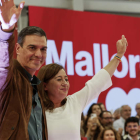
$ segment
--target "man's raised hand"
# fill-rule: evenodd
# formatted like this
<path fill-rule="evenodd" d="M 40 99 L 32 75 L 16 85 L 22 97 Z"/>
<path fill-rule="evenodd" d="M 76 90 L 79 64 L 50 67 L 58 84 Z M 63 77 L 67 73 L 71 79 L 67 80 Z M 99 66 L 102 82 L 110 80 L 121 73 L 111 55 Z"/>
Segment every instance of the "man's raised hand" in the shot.
<path fill-rule="evenodd" d="M 9 31 L 13 30 L 13 29 L 15 26 L 15 24 L 18 20 L 22 10 L 24 6 L 25 2 L 23 0 L 19 5 L 17 9 L 16 7 L 13 0 L 1 0 L 0 11 L 0 21 L 2 25 L 2 29 L 5 31 Z"/>

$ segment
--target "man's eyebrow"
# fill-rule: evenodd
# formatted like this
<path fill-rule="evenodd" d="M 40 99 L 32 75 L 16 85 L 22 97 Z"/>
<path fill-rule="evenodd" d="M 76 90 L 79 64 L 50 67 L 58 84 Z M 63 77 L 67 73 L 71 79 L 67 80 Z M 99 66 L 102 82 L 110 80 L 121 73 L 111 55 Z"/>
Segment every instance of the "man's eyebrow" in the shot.
<path fill-rule="evenodd" d="M 27 46 L 27 47 L 32 46 L 36 47 L 36 45 L 30 44 L 28 45 Z"/>
<path fill-rule="evenodd" d="M 37 47 L 37 45 L 31 44 L 30 43 L 27 47 L 31 46 L 36 47 Z M 49 48 L 47 46 L 43 46 L 42 48 Z"/>

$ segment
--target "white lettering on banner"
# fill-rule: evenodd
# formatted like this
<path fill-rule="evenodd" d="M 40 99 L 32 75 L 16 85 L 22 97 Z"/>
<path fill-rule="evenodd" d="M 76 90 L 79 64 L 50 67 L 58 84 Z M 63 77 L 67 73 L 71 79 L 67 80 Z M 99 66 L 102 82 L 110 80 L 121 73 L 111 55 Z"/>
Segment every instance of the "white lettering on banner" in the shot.
<path fill-rule="evenodd" d="M 75 59 L 77 60 L 81 60 L 84 56 L 85 58 L 85 60 L 81 61 L 76 63 L 75 68 L 76 73 L 80 76 L 87 76 L 85 75 L 89 76 L 93 76 L 93 66 L 92 57 L 90 53 L 85 51 L 81 51 L 77 53 Z M 82 70 L 83 65 L 84 66 L 86 66 L 86 70 Z"/>
<path fill-rule="evenodd" d="M 73 52 L 73 46 L 71 41 L 63 41 L 62 46 L 60 57 L 60 60 L 59 58 L 55 42 L 53 41 L 55 40 L 48 40 L 47 43 L 48 48 L 47 53 L 46 63 L 48 64 L 53 63 L 53 59 L 55 63 L 59 63 L 64 67 L 65 67 L 66 59 L 67 61 L 67 74 L 70 75 L 74 75 L 74 67 Z"/>
<path fill-rule="evenodd" d="M 56 63 L 60 63 L 65 69 L 65 65 L 67 65 L 67 74 L 70 75 L 74 75 L 74 68 L 78 76 L 93 76 L 93 67 L 95 71 L 95 75 L 102 67 L 101 66 L 101 53 L 102 51 L 102 64 L 104 68 L 108 63 L 109 61 L 109 57 L 108 44 L 105 44 L 93 43 L 93 51 L 94 67 L 93 64 L 92 56 L 89 52 L 85 51 L 79 51 L 75 56 L 75 60 L 81 60 L 76 63 L 74 67 L 73 45 L 72 41 L 63 41 L 60 55 L 60 59 L 59 57 L 56 45 L 54 40 L 49 40 L 48 38 L 47 44 L 48 48 L 47 53 L 46 64 L 49 64 L 54 62 Z M 122 67 L 121 71 L 116 70 L 114 74 L 115 77 L 120 78 L 124 78 L 128 73 L 129 70 L 129 74 L 130 78 L 136 78 L 136 64 L 140 62 L 140 57 L 139 55 L 133 56 L 135 55 L 128 55 L 128 61 L 124 55 L 122 58 L 122 64 L 121 62 Z M 86 68 L 84 71 L 81 67 L 86 66 Z M 115 54 L 110 58 L 113 59 Z M 82 60 L 83 57 L 85 57 L 85 60 Z M 101 51 L 100 50 L 101 48 Z"/>
<path fill-rule="evenodd" d="M 137 115 L 136 114 L 135 109 L 135 105 L 140 102 L 140 89 L 138 88 L 134 88 L 129 91 L 128 93 L 128 95 L 125 91 L 119 87 L 115 87 L 111 89 L 110 90 L 107 95 L 106 98 L 106 106 L 107 110 L 114 110 L 121 107 L 123 105 L 130 105 L 131 109 L 132 109 L 131 114 L 133 116 Z"/>
<path fill-rule="evenodd" d="M 136 78 L 136 71 L 135 66 L 136 68 L 136 63 L 139 63 L 140 62 L 140 58 L 139 55 L 133 56 L 135 55 L 130 55 L 128 56 L 129 62 L 129 68 L 130 74 L 130 78 Z"/>
<path fill-rule="evenodd" d="M 94 62 L 95 68 L 95 75 L 101 68 L 101 58 L 100 55 L 101 57 L 100 50 L 100 44 L 96 43 L 94 43 L 93 46 Z"/>
<path fill-rule="evenodd" d="M 105 67 L 109 62 L 109 56 L 108 51 L 109 53 L 108 49 L 108 45 L 107 44 L 103 44 L 101 45 L 102 49 L 102 57 L 103 67 Z"/>

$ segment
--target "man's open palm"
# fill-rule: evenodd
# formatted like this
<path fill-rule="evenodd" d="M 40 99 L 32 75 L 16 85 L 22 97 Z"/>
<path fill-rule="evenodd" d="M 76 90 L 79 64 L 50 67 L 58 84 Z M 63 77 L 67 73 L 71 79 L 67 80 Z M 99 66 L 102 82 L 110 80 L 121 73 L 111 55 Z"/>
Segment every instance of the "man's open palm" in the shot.
<path fill-rule="evenodd" d="M 2 28 L 5 29 L 9 29 L 11 27 L 17 22 L 22 10 L 24 6 L 24 3 L 26 2 L 22 1 L 19 5 L 17 9 L 16 7 L 13 0 L 1 0 L 0 13 L 0 20 L 2 24 Z"/>

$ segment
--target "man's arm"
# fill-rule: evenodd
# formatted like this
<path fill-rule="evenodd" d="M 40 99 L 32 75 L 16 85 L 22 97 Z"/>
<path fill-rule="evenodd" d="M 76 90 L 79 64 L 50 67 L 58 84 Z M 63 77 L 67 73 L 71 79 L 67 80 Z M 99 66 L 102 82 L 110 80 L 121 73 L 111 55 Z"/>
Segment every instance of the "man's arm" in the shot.
<path fill-rule="evenodd" d="M 1 0 L 0 13 L 0 20 L 1 24 L 0 29 L 0 93 L 3 90 L 2 87 L 6 80 L 8 74 L 8 70 L 10 70 L 12 66 L 10 64 L 12 63 L 12 59 L 14 50 L 14 42 L 13 31 L 15 27 L 15 23 L 16 23 L 20 15 L 24 5 L 24 1 L 23 3 L 22 1 L 17 9 L 16 6 L 15 7 L 13 0 L 7 1 L 9 0 Z"/>
<path fill-rule="evenodd" d="M 0 93 L 3 90 L 2 87 L 4 84 L 8 75 L 11 75 L 11 73 L 8 74 L 8 71 L 12 65 L 9 64 L 13 61 L 12 60 L 14 49 L 14 38 L 13 34 L 12 36 L 13 32 L 9 33 L 7 33 L 3 31 L 2 30 L 0 25 Z"/>

